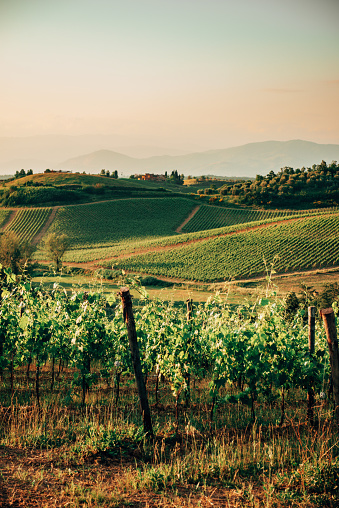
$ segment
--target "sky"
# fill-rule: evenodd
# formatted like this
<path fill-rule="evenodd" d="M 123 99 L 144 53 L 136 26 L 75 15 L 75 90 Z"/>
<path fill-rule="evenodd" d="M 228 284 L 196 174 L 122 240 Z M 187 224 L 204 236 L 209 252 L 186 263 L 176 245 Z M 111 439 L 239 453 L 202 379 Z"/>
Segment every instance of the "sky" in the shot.
<path fill-rule="evenodd" d="M 55 134 L 79 135 L 84 134 L 118 135 L 155 145 L 199 149 L 226 148 L 256 141 L 302 139 L 322 143 L 339 143 L 339 0 L 25 0 L 0 0 L 0 136 L 10 137 Z"/>

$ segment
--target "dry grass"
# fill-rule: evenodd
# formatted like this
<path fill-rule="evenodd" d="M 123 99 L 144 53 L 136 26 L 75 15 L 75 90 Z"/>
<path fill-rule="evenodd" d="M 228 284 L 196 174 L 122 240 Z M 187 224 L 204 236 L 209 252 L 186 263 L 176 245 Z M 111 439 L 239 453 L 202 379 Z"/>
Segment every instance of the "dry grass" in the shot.
<path fill-rule="evenodd" d="M 312 429 L 305 420 L 306 405 L 302 398 L 303 393 L 291 393 L 288 403 L 286 424 L 282 427 L 273 424 L 275 407 L 262 402 L 257 408 L 257 422 L 251 426 L 249 409 L 241 405 L 229 405 L 219 408 L 213 428 L 208 425 L 209 405 L 204 402 L 205 384 L 197 391 L 199 400 L 193 401 L 190 408 L 180 407 L 179 429 L 176 433 L 175 413 L 166 385 L 162 386 L 161 403 L 151 406 L 156 439 L 148 441 L 143 434 L 138 405 L 133 387 L 129 386 L 122 389 L 119 407 L 114 405 L 107 389 L 92 393 L 86 408 L 70 402 L 66 405 L 61 383 L 58 393 L 53 398 L 46 388 L 44 394 L 45 401 L 40 409 L 34 404 L 34 397 L 27 406 L 18 403 L 2 408 L 0 415 L 0 506 L 7 507 L 150 507 L 268 507 L 338 507 L 339 440 L 337 430 L 331 421 L 331 408 L 324 405 L 316 409 L 318 425 Z M 42 377 L 47 382 L 49 373 L 46 367 Z M 65 371 L 63 380 L 66 385 L 69 372 Z"/>

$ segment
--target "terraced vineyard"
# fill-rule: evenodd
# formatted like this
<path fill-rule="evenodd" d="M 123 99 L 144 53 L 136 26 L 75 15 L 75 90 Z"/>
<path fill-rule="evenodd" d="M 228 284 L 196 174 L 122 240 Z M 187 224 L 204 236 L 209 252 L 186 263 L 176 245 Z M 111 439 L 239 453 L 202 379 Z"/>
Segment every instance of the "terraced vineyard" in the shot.
<path fill-rule="evenodd" d="M 193 201 L 183 198 L 140 198 L 136 199 L 122 199 L 118 201 L 101 202 L 85 205 L 79 205 L 59 208 L 50 230 L 59 233 L 65 233 L 71 238 L 71 248 L 76 249 L 106 247 L 127 239 L 133 241 L 150 237 L 159 237 L 175 233 L 175 229 L 180 225 L 195 206 Z"/>
<path fill-rule="evenodd" d="M 39 232 L 41 230 L 48 219 L 52 211 L 52 208 L 24 208 L 19 210 L 12 221 L 8 225 L 5 229 L 7 231 L 14 231 L 18 236 L 21 241 L 31 241 Z"/>
<path fill-rule="evenodd" d="M 339 265 L 339 213 L 299 218 L 286 222 L 259 227 L 255 229 L 192 243 L 188 245 L 129 258 L 120 263 L 119 267 L 133 271 L 162 276 L 207 282 L 222 281 L 231 277 L 236 278 L 245 278 L 263 274 L 265 270 L 264 259 L 269 265 L 274 262 L 274 269 L 278 272 L 310 269 L 320 267 Z"/>
<path fill-rule="evenodd" d="M 276 210 L 257 210 L 233 208 L 223 208 L 214 206 L 202 205 L 197 212 L 185 226 L 182 231 L 188 233 L 217 228 L 238 224 L 256 221 L 262 221 L 270 219 L 287 217 L 292 215 L 305 214 L 305 211 Z M 311 213 L 323 213 L 323 210 L 315 210 Z"/>

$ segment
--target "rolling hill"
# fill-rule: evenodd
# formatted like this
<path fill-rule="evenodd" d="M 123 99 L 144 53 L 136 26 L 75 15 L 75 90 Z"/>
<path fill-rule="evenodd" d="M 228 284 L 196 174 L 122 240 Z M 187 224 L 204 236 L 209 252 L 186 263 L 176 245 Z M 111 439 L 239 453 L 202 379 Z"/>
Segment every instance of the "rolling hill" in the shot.
<path fill-rule="evenodd" d="M 7 174 L 23 168 L 27 170 L 32 168 L 35 173 L 49 168 L 99 173 L 103 168 L 112 171 L 116 170 L 125 175 L 148 172 L 159 173 L 175 170 L 188 176 L 211 175 L 252 177 L 257 174 L 266 175 L 270 170 L 277 171 L 282 167 L 289 166 L 296 168 L 326 161 L 339 160 L 339 144 L 320 144 L 302 140 L 257 142 L 229 148 L 205 151 L 184 152 L 179 150 L 155 147 L 127 146 L 127 140 L 109 136 L 41 136 L 29 138 L 0 138 L 0 171 Z"/>
<path fill-rule="evenodd" d="M 148 172 L 161 174 L 175 170 L 182 174 L 195 176 L 206 175 L 254 177 L 258 174 L 265 175 L 271 170 L 278 171 L 281 167 L 290 166 L 295 168 L 305 166 L 310 166 L 323 160 L 330 162 L 334 160 L 339 160 L 339 145 L 327 145 L 298 140 L 284 142 L 276 141 L 270 141 L 248 144 L 232 148 L 195 153 L 178 156 L 157 156 L 140 159 L 130 157 L 108 150 L 101 150 L 78 157 L 69 159 L 57 165 L 56 169 L 92 172 L 98 173 L 103 168 L 111 171 L 116 170 L 126 176 L 136 173 L 143 173 Z"/>
<path fill-rule="evenodd" d="M 127 179 L 114 179 L 97 175 L 52 172 L 47 174 L 26 176 L 17 180 L 22 186 L 14 187 L 10 181 L 5 191 L 11 196 L 20 190 L 49 192 L 54 188 L 60 193 L 72 192 L 74 187 L 85 195 L 84 188 L 99 189 L 103 186 L 109 188 L 107 198 L 79 204 L 59 204 L 55 206 L 10 208 L 0 209 L 2 226 L 7 231 L 15 231 L 21 239 L 27 239 L 34 245 L 40 242 L 35 255 L 36 259 L 44 260 L 46 256 L 43 251 L 43 236 L 50 232 L 69 235 L 70 247 L 64 258 L 65 262 L 113 266 L 133 272 L 200 282 L 217 282 L 231 277 L 239 279 L 262 275 L 265 269 L 265 261 L 278 272 L 339 266 L 338 244 L 339 213 L 336 208 L 329 209 L 293 211 L 289 210 L 258 210 L 236 207 L 230 208 L 203 204 L 201 200 L 171 192 L 152 190 L 154 184 Z"/>
<path fill-rule="evenodd" d="M 116 261 L 115 266 L 119 268 L 137 273 L 209 283 L 264 275 L 273 268 L 278 273 L 335 266 L 339 266 L 339 238 L 337 232 L 339 228 L 339 212 L 330 215 L 322 214 L 312 217 L 292 218 L 275 223 L 251 224 L 244 224 L 237 230 L 230 230 L 205 239 L 201 239 L 158 251 L 137 255 L 130 256 Z"/>

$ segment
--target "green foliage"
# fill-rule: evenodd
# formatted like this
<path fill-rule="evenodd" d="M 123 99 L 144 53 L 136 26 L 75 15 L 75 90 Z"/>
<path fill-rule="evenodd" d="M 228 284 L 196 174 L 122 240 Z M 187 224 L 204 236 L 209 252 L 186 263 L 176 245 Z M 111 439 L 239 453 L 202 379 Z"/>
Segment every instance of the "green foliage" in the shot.
<path fill-rule="evenodd" d="M 150 286 L 165 287 L 169 287 L 173 286 L 173 283 L 157 279 L 157 278 L 150 276 L 146 276 L 148 277 L 143 277 L 140 279 L 140 283 L 144 286 Z"/>
<path fill-rule="evenodd" d="M 7 268 L 11 268 L 12 272 L 16 274 L 27 269 L 28 265 L 30 262 L 33 251 L 32 246 L 25 241 L 21 243 L 15 232 L 11 231 L 7 231 L 1 234 L 0 239 L 0 262 L 3 266 Z"/>
<path fill-rule="evenodd" d="M 321 329 L 316 326 L 316 354 L 310 359 L 308 352 L 308 331 L 301 314 L 296 314 L 293 320 L 286 322 L 284 305 L 278 301 L 271 303 L 262 299 L 254 307 L 244 306 L 234 311 L 216 295 L 207 302 L 193 307 L 191 318 L 187 319 L 186 308 L 174 306 L 160 301 L 150 301 L 146 298 L 135 311 L 135 321 L 144 374 L 148 375 L 154 372 L 165 377 L 170 384 L 173 396 L 176 400 L 187 392 L 189 376 L 193 376 L 200 381 L 209 382 L 210 390 L 210 400 L 220 405 L 239 403 L 253 405 L 256 399 L 273 400 L 283 389 L 307 387 L 311 376 L 316 390 L 321 390 L 325 371 L 329 366 L 325 350 L 325 343 Z M 28 281 L 23 279 L 16 282 L 11 281 L 2 292 L 0 312 L 0 368 L 7 368 L 12 362 L 15 367 L 23 366 L 33 359 L 40 364 L 51 358 L 61 359 L 74 369 L 74 377 L 70 392 L 73 401 L 79 396 L 80 387 L 88 389 L 96 385 L 111 372 L 129 378 L 133 371 L 126 328 L 119 303 L 111 301 L 109 318 L 106 312 L 107 300 L 100 294 L 73 291 L 70 295 L 55 283 L 52 291 L 48 293 L 41 287 L 36 288 Z M 233 386 L 232 396 L 219 393 L 227 386 Z M 93 371 L 93 363 L 98 367 Z"/>
<path fill-rule="evenodd" d="M 168 178 L 171 181 L 177 185 L 183 185 L 184 177 L 183 175 L 179 175 L 177 170 L 173 170 Z"/>
<path fill-rule="evenodd" d="M 320 292 L 316 291 L 312 286 L 308 286 L 304 284 L 301 284 L 301 288 L 302 292 L 301 296 L 298 301 L 299 308 L 307 309 L 308 306 L 316 306 L 319 310 L 324 309 L 330 307 L 334 304 L 339 302 L 339 285 L 336 281 L 335 283 L 329 283 L 325 284 Z"/>
<path fill-rule="evenodd" d="M 276 207 L 293 207 L 300 208 L 301 201 L 304 206 L 323 207 L 338 206 L 339 202 L 339 166 L 335 160 L 329 166 L 324 160 L 319 164 L 308 168 L 294 169 L 290 167 L 284 167 L 276 175 L 273 170 L 265 177 L 258 174 L 254 182 L 250 181 L 223 186 L 219 191 L 224 195 L 231 196 L 232 201 L 241 204 Z"/>
<path fill-rule="evenodd" d="M 289 319 L 293 319 L 296 313 L 300 306 L 300 304 L 295 292 L 289 292 L 286 297 L 285 300 L 285 308 L 286 318 Z"/>
<path fill-rule="evenodd" d="M 11 187 L 4 190 L 1 195 L 1 206 L 28 206 L 26 205 L 35 206 L 41 204 L 53 204 L 78 201 L 84 198 L 81 192 L 74 190 L 62 189 L 54 187 L 48 187 L 22 186 L 20 187 Z"/>
<path fill-rule="evenodd" d="M 44 241 L 44 249 L 47 254 L 47 256 L 51 258 L 56 267 L 57 271 L 59 271 L 62 265 L 61 261 L 63 256 L 69 245 L 69 238 L 64 234 L 58 235 L 55 233 L 49 233 Z"/>

